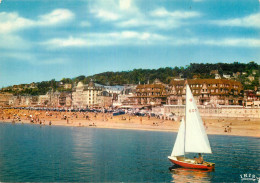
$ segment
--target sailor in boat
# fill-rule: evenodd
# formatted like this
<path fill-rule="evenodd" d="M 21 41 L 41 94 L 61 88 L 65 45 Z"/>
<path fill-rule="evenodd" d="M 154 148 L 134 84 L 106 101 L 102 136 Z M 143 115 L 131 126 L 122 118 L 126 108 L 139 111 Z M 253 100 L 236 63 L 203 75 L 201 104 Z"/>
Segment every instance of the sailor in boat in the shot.
<path fill-rule="evenodd" d="M 201 153 L 198 154 L 199 156 L 197 159 L 195 155 L 194 157 L 196 165 L 197 164 L 203 164 L 204 163 L 203 158 L 201 154 Z"/>

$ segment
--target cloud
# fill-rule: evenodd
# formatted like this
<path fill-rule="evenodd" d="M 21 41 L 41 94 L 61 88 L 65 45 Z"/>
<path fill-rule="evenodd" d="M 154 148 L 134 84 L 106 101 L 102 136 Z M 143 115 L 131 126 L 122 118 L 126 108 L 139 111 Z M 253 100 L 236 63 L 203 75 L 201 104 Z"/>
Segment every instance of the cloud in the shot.
<path fill-rule="evenodd" d="M 1 53 L 0 57 L 1 61 L 9 61 L 7 62 L 15 61 L 24 62 L 35 65 L 49 65 L 60 64 L 64 64 L 68 62 L 68 59 L 66 58 L 58 58 L 60 57 L 52 58 L 54 57 L 49 58 L 48 56 L 42 55 L 38 55 L 32 52 L 28 51 L 9 51 L 7 52 Z"/>
<path fill-rule="evenodd" d="M 15 50 L 27 50 L 31 48 L 32 47 L 31 44 L 33 44 L 29 41 L 24 40 L 24 39 L 19 36 L 11 34 L 0 34 L 0 46 L 1 50 L 5 49 L 6 50 L 10 49 Z"/>
<path fill-rule="evenodd" d="M 127 10 L 131 8 L 131 5 L 132 1 L 130 0 L 119 0 L 119 5 L 120 9 L 125 10 Z"/>
<path fill-rule="evenodd" d="M 133 0 L 106 0 L 104 1 L 94 1 L 94 2 L 90 7 L 90 12 L 97 18 L 103 21 L 115 21 L 128 19 L 130 17 L 137 16 L 140 14 L 139 10 L 135 4 Z"/>
<path fill-rule="evenodd" d="M 40 26 L 49 26 L 58 25 L 66 21 L 68 21 L 74 18 L 74 14 L 69 10 L 65 9 L 56 9 L 51 12 L 51 13 L 39 16 L 37 20 L 29 19 L 22 17 L 19 16 L 18 13 L 14 12 L 11 13 L 3 12 L 0 13 L 0 33 L 10 33 L 23 29 Z"/>
<path fill-rule="evenodd" d="M 244 38 L 225 38 L 227 39 L 217 40 L 207 40 L 202 43 L 206 45 L 220 46 L 224 46 L 241 47 L 260 47 L 260 39 Z"/>
<path fill-rule="evenodd" d="M 192 11 L 176 11 L 170 12 L 168 11 L 164 8 L 159 8 L 155 10 L 150 13 L 152 15 L 150 16 L 159 17 L 171 17 L 177 19 L 185 19 L 197 17 L 201 16 L 202 15 L 198 12 Z"/>
<path fill-rule="evenodd" d="M 113 26 L 120 28 L 129 28 L 146 27 L 158 29 L 170 29 L 179 27 L 185 24 L 183 21 L 183 19 L 187 20 L 193 18 L 201 16 L 201 13 L 193 11 L 174 11 L 172 12 L 168 11 L 164 8 L 158 8 L 153 11 L 149 13 L 144 13 L 135 5 L 135 1 L 131 0 L 109 0 L 107 1 L 98 1 L 93 5 L 89 7 L 91 7 L 90 11 L 94 16 L 102 21 L 111 22 Z"/>
<path fill-rule="evenodd" d="M 91 25 L 92 24 L 88 21 L 82 21 L 81 23 L 80 21 L 80 26 L 83 27 L 90 27 Z"/>
<path fill-rule="evenodd" d="M 80 38 L 70 37 L 65 39 L 59 38 L 52 39 L 48 41 L 42 43 L 42 45 L 46 45 L 52 48 L 59 47 L 78 47 L 87 46 L 89 44 L 86 39 Z"/>
<path fill-rule="evenodd" d="M 134 18 L 129 20 L 123 21 L 114 24 L 118 27 L 125 28 L 130 28 L 130 27 L 134 28 L 139 27 L 152 27 L 158 29 L 169 29 L 179 27 L 181 26 L 181 22 L 177 21 L 173 19 L 169 19 L 155 20 L 157 19 L 151 20 L 143 18 Z"/>
<path fill-rule="evenodd" d="M 171 38 L 170 44 L 173 45 L 177 46 L 184 45 L 193 45 L 191 46 L 198 45 L 217 46 L 222 47 L 260 47 L 260 39 L 246 38 L 233 38 L 215 39 L 210 39 L 204 40 L 206 39 L 201 39 L 194 37 L 190 37 L 192 38 L 182 38 L 184 39 L 176 38 Z"/>
<path fill-rule="evenodd" d="M 249 27 L 260 28 L 260 13 L 255 13 L 257 14 L 251 14 L 251 15 L 240 18 L 230 19 L 224 20 L 220 20 L 212 21 L 211 23 L 221 26 L 232 26 L 245 27 Z"/>
<path fill-rule="evenodd" d="M 121 17 L 120 16 L 119 14 L 108 11 L 101 9 L 97 9 L 90 11 L 96 15 L 96 17 L 97 17 L 104 20 L 108 21 L 112 21 L 117 20 Z"/>
<path fill-rule="evenodd" d="M 41 43 L 41 45 L 46 46 L 51 49 L 63 48 L 68 47 L 86 47 L 101 46 L 122 45 L 149 45 L 153 44 L 158 43 L 167 39 L 166 37 L 161 35 L 147 32 L 143 32 L 141 33 L 133 31 L 122 31 L 122 32 L 100 33 L 93 33 L 82 35 L 78 37 L 74 37 L 70 36 L 69 38 L 57 38 L 49 40 L 45 42 Z"/>
<path fill-rule="evenodd" d="M 33 20 L 28 19 L 21 17 L 15 12 L 11 13 L 1 12 L 0 15 L 0 33 L 7 33 L 12 32 L 17 30 L 22 29 L 26 27 L 30 27 L 34 25 L 35 24 Z"/>
<path fill-rule="evenodd" d="M 180 27 L 184 25 L 185 25 L 184 19 L 187 20 L 191 18 L 193 18 L 201 16 L 202 15 L 198 12 L 190 11 L 191 12 L 183 11 L 178 11 L 170 12 L 168 11 L 164 8 L 159 8 L 146 15 L 140 16 L 136 16 L 129 18 L 130 19 L 120 21 L 114 24 L 118 27 L 128 28 L 131 27 L 151 27 L 159 29 L 170 29 Z"/>
<path fill-rule="evenodd" d="M 28 52 L 22 51 L 9 51 L 7 52 L 1 53 L 0 57 L 2 61 L 3 60 L 6 60 L 11 61 L 15 60 L 15 61 L 19 60 L 20 61 L 24 61 L 29 62 L 37 60 L 34 55 Z"/>
<path fill-rule="evenodd" d="M 202 39 L 194 37 L 181 38 L 177 37 L 171 37 L 158 34 L 154 33 L 145 32 L 127 31 L 120 32 L 100 33 L 94 33 L 84 34 L 77 36 L 71 36 L 67 38 L 60 38 L 50 39 L 40 44 L 48 49 L 58 49 L 76 47 L 80 48 L 89 47 L 112 46 L 126 45 L 130 46 L 143 45 L 147 46 L 163 44 L 164 45 L 180 46 L 185 45 L 191 46 L 198 45 L 219 46 L 224 47 L 228 46 L 229 47 L 260 47 L 260 40 L 252 38 L 235 38 L 213 39 Z"/>
<path fill-rule="evenodd" d="M 74 17 L 74 15 L 70 10 L 66 9 L 55 9 L 50 13 L 43 15 L 39 16 L 37 23 L 36 21 L 35 24 L 41 26 L 39 25 L 45 26 L 56 25 L 60 23 L 62 23 L 66 21 L 72 20 Z"/>

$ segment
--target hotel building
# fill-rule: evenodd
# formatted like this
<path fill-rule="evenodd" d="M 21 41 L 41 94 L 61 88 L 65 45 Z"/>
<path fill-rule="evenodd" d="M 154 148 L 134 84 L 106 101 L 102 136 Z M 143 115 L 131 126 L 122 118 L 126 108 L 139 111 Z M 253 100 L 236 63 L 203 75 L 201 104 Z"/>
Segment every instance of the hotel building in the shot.
<path fill-rule="evenodd" d="M 212 104 L 213 105 L 243 105 L 243 97 L 241 96 L 242 84 L 238 81 L 223 79 L 187 79 L 188 83 L 195 99 L 197 100 L 197 104 L 200 105 Z M 167 100 L 167 104 L 172 105 L 185 105 L 185 97 L 186 91 L 185 80 L 181 80 L 177 81 L 173 79 L 170 84 L 170 91 Z"/>
<path fill-rule="evenodd" d="M 75 108 L 79 108 L 94 107 L 98 104 L 97 97 L 99 95 L 100 95 L 104 88 L 101 86 L 96 86 L 94 82 L 93 81 L 89 81 L 91 82 L 87 85 L 83 85 L 82 81 L 81 83 L 80 81 L 74 89 L 73 87 L 72 94 L 72 106 Z"/>

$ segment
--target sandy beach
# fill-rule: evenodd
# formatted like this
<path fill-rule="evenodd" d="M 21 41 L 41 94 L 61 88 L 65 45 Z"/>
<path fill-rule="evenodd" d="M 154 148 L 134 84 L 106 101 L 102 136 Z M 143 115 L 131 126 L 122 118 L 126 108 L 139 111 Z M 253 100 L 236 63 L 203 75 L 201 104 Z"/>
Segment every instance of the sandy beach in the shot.
<path fill-rule="evenodd" d="M 158 131 L 177 132 L 180 124 L 179 120 L 176 121 L 159 119 L 154 117 L 145 117 L 133 116 L 128 114 L 117 116 L 111 116 L 113 115 L 108 113 L 78 112 L 64 112 L 42 111 L 29 110 L 11 109 L 0 109 L 0 122 L 19 123 L 28 123 L 38 125 L 50 125 L 86 127 L 93 128 L 103 128 L 122 129 L 141 130 Z M 245 136 L 256 137 L 260 137 L 260 119 L 238 118 L 202 118 L 206 129 L 207 134 L 228 135 Z"/>

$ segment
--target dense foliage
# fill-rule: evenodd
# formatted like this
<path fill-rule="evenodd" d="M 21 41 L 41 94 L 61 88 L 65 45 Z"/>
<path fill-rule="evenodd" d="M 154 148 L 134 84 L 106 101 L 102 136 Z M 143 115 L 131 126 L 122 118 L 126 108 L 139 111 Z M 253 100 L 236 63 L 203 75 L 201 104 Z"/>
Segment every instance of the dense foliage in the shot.
<path fill-rule="evenodd" d="M 172 79 L 178 77 L 186 78 L 191 79 L 195 76 L 198 78 L 215 78 L 215 74 L 210 71 L 217 70 L 220 76 L 224 74 L 233 76 L 233 74 L 239 72 L 240 74 L 236 77 L 232 78 L 240 81 L 243 85 L 245 89 L 254 89 L 255 87 L 259 87 L 259 83 L 260 65 L 254 62 L 244 63 L 235 62 L 230 64 L 226 63 L 218 63 L 214 64 L 208 63 L 192 63 L 185 67 L 170 67 L 155 69 L 135 69 L 131 71 L 113 72 L 106 72 L 87 77 L 83 75 L 71 79 L 69 78 L 64 78 L 60 81 L 55 81 L 54 79 L 50 81 L 44 81 L 36 83 L 37 87 L 35 88 L 28 88 L 21 90 L 17 91 L 10 87 L 3 89 L 16 94 L 29 94 L 33 95 L 44 94 L 48 91 L 52 90 L 65 91 L 71 91 L 71 89 L 63 89 L 62 84 L 68 83 L 72 85 L 81 81 L 84 83 L 88 83 L 91 79 L 95 81 L 94 82 L 105 85 L 117 85 L 145 83 L 152 82 L 157 78 L 163 82 L 169 84 Z M 254 77 L 253 81 L 248 80 L 248 76 L 252 76 Z"/>

